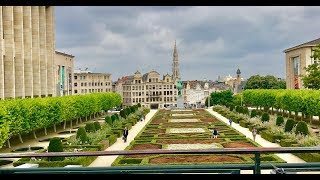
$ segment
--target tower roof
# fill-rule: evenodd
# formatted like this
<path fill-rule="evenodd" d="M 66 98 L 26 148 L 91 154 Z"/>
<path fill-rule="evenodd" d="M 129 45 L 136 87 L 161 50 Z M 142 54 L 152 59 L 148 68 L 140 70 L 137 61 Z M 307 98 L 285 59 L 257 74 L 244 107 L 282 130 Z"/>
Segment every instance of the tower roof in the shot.
<path fill-rule="evenodd" d="M 238 68 L 236 73 L 239 74 L 241 74 L 241 72 L 239 68 Z"/>

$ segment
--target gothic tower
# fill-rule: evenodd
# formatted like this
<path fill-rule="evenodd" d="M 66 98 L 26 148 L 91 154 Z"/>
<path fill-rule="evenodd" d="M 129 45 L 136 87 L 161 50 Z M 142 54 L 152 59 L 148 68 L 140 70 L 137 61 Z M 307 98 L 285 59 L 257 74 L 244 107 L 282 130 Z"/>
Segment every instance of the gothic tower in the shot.
<path fill-rule="evenodd" d="M 180 79 L 179 63 L 178 60 L 178 54 L 176 46 L 176 42 L 175 40 L 173 55 L 173 68 L 172 66 L 173 70 L 172 68 L 173 74 L 173 80 L 175 81 L 179 79 Z"/>
<path fill-rule="evenodd" d="M 239 68 L 238 68 L 236 72 L 237 74 L 237 84 L 239 85 L 241 81 L 241 72 Z"/>

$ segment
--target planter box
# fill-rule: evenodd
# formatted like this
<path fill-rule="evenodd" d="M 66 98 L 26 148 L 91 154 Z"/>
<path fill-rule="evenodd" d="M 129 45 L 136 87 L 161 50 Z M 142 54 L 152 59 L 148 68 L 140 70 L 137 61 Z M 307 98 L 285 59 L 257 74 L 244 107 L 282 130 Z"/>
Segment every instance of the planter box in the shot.
<path fill-rule="evenodd" d="M 280 145 L 283 147 L 290 147 L 293 145 L 291 144 L 296 144 L 297 142 L 297 141 L 290 139 L 281 139 L 280 141 Z"/>
<path fill-rule="evenodd" d="M 240 126 L 247 128 L 248 126 L 249 124 L 250 126 L 250 123 L 244 120 L 242 120 L 239 122 Z"/>
<path fill-rule="evenodd" d="M 271 133 L 271 132 L 267 130 L 262 130 L 260 134 L 261 134 L 261 137 L 269 141 L 274 143 L 279 140 L 283 139 L 285 137 L 282 135 L 275 135 Z"/>

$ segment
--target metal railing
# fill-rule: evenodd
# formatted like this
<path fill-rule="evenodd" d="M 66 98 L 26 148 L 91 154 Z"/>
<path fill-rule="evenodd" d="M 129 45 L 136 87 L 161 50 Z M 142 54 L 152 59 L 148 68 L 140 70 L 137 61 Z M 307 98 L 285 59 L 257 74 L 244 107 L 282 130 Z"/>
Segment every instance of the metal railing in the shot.
<path fill-rule="evenodd" d="M 0 169 L 0 174 L 9 173 L 63 173 L 113 173 L 210 173 L 221 172 L 238 173 L 238 170 L 253 170 L 253 174 L 261 174 L 261 169 L 273 169 L 273 166 L 284 168 L 296 168 L 296 170 L 305 171 L 320 171 L 320 162 L 308 163 L 285 163 L 261 164 L 260 154 L 279 153 L 320 153 L 320 147 L 292 147 L 262 148 L 258 148 L 240 148 L 206 149 L 178 150 L 132 150 L 110 151 L 75 152 L 61 152 L 39 153 L 4 153 L 0 154 L 0 159 L 5 158 L 39 157 L 54 157 L 61 156 L 65 157 L 78 156 L 103 156 L 126 155 L 158 154 L 255 154 L 255 164 L 220 164 L 198 165 L 174 165 L 166 166 L 168 165 L 132 166 L 122 166 L 104 167 L 100 168 L 96 167 L 68 168 L 45 168 L 27 169 L 10 168 Z"/>

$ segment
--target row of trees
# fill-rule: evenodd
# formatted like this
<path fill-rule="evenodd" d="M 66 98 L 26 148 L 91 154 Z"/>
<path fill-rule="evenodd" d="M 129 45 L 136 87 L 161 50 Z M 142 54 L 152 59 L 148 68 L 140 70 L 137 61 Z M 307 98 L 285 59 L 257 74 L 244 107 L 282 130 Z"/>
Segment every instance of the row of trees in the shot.
<path fill-rule="evenodd" d="M 33 131 L 36 138 L 35 130 L 44 128 L 46 134 L 46 128 L 54 126 L 54 130 L 57 123 L 70 121 L 76 119 L 86 118 L 103 110 L 106 111 L 113 107 L 121 105 L 121 95 L 114 93 L 93 93 L 93 94 L 70 96 L 38 98 L 18 99 L 12 99 L 0 101 L 0 149 L 7 139 L 17 134 L 22 142 L 21 135 L 22 135 Z"/>
<path fill-rule="evenodd" d="M 271 108 L 286 110 L 290 113 L 294 111 L 297 118 L 298 112 L 302 112 L 302 117 L 305 115 L 320 116 L 320 91 L 316 90 L 245 90 L 243 93 L 243 99 L 246 105 L 255 106 L 265 107 L 267 109 Z"/>

